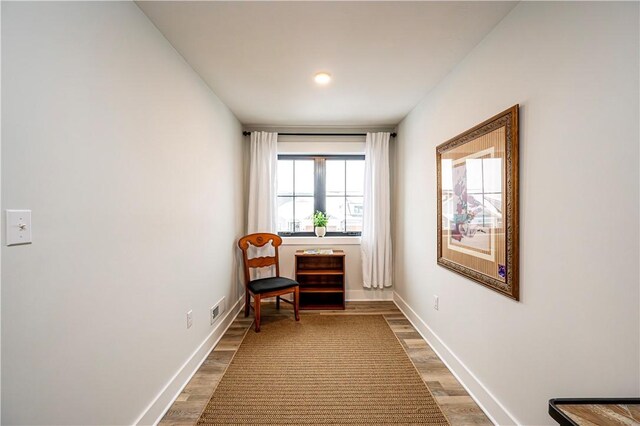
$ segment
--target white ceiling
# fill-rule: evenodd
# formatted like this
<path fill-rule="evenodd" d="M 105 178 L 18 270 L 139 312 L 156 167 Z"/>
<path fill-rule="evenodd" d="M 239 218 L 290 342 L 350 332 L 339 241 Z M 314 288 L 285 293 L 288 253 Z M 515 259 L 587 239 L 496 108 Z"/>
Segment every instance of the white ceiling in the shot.
<path fill-rule="evenodd" d="M 336 126 L 368 126 L 395 125 L 513 8 L 516 2 L 224 2 L 142 1 L 136 3 L 230 109 L 245 125 Z M 329 86 L 317 86 L 312 78 L 317 71 L 329 71 L 334 77 Z"/>

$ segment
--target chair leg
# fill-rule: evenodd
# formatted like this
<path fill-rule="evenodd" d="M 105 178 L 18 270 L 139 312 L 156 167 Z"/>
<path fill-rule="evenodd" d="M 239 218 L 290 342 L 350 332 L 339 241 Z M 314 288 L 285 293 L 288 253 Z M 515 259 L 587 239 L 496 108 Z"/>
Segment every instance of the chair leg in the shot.
<path fill-rule="evenodd" d="M 276 296 L 276 309 L 279 310 L 280 308 L 280 296 Z"/>
<path fill-rule="evenodd" d="M 299 287 L 296 286 L 294 292 L 294 310 L 295 320 L 298 321 L 300 320 L 299 311 Z"/>
<path fill-rule="evenodd" d="M 251 299 L 250 294 L 248 290 L 245 290 L 245 308 L 244 317 L 248 317 L 250 312 L 251 307 L 250 303 Z"/>
<path fill-rule="evenodd" d="M 255 331 L 258 332 L 260 331 L 260 299 L 261 299 L 259 294 L 255 294 L 254 297 L 254 301 L 255 321 Z"/>

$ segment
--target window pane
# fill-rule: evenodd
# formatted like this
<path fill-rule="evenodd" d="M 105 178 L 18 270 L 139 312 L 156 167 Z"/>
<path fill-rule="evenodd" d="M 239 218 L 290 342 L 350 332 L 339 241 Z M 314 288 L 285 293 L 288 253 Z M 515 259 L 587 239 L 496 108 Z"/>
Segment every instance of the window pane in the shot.
<path fill-rule="evenodd" d="M 351 195 L 362 196 L 364 192 L 364 160 L 350 160 L 346 162 L 346 189 L 347 195 Z"/>
<path fill-rule="evenodd" d="M 346 232 L 362 232 L 363 205 L 363 197 L 348 197 L 346 203 Z"/>
<path fill-rule="evenodd" d="M 467 159 L 465 163 L 466 169 L 466 185 L 467 193 L 471 194 L 475 194 L 482 193 L 483 185 L 482 163 L 483 159 Z"/>
<path fill-rule="evenodd" d="M 501 193 L 502 189 L 502 158 L 488 158 L 483 160 L 484 193 Z"/>
<path fill-rule="evenodd" d="M 326 196 L 335 195 L 344 195 L 345 191 L 345 160 L 326 160 Z"/>
<path fill-rule="evenodd" d="M 314 201 L 313 197 L 295 197 L 295 206 L 296 232 L 314 232 L 313 220 L 314 206 Z"/>
<path fill-rule="evenodd" d="M 278 197 L 278 232 L 294 232 L 293 208 L 294 204 L 293 201 L 293 197 Z"/>
<path fill-rule="evenodd" d="M 355 156 L 338 158 L 329 156 L 317 164 L 317 156 L 311 156 L 294 159 L 284 157 L 278 160 L 277 179 L 278 211 L 278 232 L 291 233 L 314 233 L 313 216 L 316 205 L 324 203 L 328 218 L 327 231 L 339 233 L 361 232 L 363 211 L 364 173 L 365 162 Z M 315 200 L 316 195 L 315 187 L 324 184 L 325 188 L 317 188 L 325 195 L 325 200 Z M 322 179 L 316 175 L 316 165 L 320 166 L 324 169 Z"/>
<path fill-rule="evenodd" d="M 314 195 L 314 160 L 295 160 L 295 195 Z"/>
<path fill-rule="evenodd" d="M 497 228 L 502 228 L 502 194 L 485 194 L 484 199 L 484 218 L 485 220 L 484 225 L 487 226 L 492 225 Z"/>
<path fill-rule="evenodd" d="M 326 204 L 327 214 L 329 218 L 327 226 L 327 232 L 344 232 L 345 210 L 344 211 L 345 197 L 326 197 Z"/>
<path fill-rule="evenodd" d="M 441 164 L 441 178 L 443 195 L 445 193 L 452 192 L 453 188 L 453 175 L 452 171 L 453 167 L 453 163 L 451 159 L 442 159 Z"/>
<path fill-rule="evenodd" d="M 277 169 L 277 195 L 293 195 L 293 160 L 278 160 Z"/>

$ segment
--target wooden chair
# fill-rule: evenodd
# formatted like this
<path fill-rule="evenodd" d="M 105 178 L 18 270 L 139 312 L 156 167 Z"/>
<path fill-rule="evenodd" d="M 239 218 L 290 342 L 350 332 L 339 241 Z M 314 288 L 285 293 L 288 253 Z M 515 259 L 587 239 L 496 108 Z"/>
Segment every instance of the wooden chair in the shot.
<path fill-rule="evenodd" d="M 245 297 L 245 317 L 248 317 L 251 307 L 250 299 L 253 295 L 254 302 L 255 324 L 255 331 L 260 332 L 260 307 L 261 299 L 276 296 L 276 308 L 280 309 L 280 300 L 291 304 L 289 300 L 279 298 L 284 294 L 293 293 L 294 299 L 293 303 L 294 309 L 295 320 L 299 322 L 299 286 L 298 282 L 284 277 L 280 277 L 279 264 L 278 248 L 282 243 L 282 239 L 278 235 L 267 233 L 254 233 L 241 238 L 238 243 L 239 248 L 242 250 L 244 267 L 246 296 Z M 275 256 L 271 257 L 266 256 L 262 257 L 257 257 L 249 259 L 247 252 L 250 245 L 257 247 L 263 247 L 270 242 L 273 246 L 275 251 Z M 251 280 L 250 268 L 258 268 L 265 267 L 275 265 L 275 276 L 271 277 Z"/>

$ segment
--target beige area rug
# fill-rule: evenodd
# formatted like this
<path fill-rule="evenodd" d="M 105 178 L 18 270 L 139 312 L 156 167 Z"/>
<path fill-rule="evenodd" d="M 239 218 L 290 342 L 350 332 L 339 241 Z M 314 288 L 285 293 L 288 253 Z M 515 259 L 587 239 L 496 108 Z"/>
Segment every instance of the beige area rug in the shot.
<path fill-rule="evenodd" d="M 198 425 L 229 424 L 409 424 L 448 425 L 447 420 L 384 318 L 379 315 L 351 315 L 347 316 L 309 315 L 296 322 L 289 317 L 264 324 L 259 334 L 250 329 L 198 421 Z"/>

